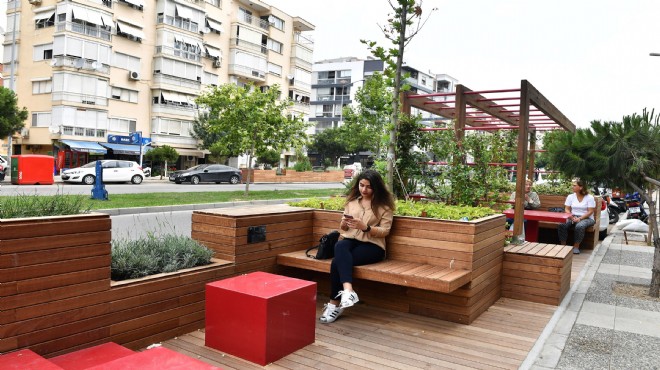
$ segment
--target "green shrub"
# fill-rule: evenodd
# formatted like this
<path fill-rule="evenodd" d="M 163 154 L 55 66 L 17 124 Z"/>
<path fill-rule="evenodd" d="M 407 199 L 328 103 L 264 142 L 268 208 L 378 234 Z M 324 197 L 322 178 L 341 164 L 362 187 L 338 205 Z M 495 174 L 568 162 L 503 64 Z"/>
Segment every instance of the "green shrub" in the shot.
<path fill-rule="evenodd" d="M 441 203 L 421 202 L 409 202 L 397 200 L 395 215 L 406 216 L 421 217 L 425 213 L 428 218 L 447 220 L 460 220 L 467 217 L 468 221 L 499 213 L 490 208 L 485 207 L 455 206 L 446 205 Z M 313 208 L 340 211 L 344 209 L 345 198 L 339 197 L 326 199 L 314 198 L 310 198 L 302 201 L 288 203 L 292 206 Z"/>
<path fill-rule="evenodd" d="M 132 279 L 160 273 L 174 272 L 183 269 L 210 264 L 214 252 L 189 237 L 170 234 L 160 237 L 151 234 L 145 237 L 134 240 L 121 239 L 112 241 L 111 276 L 112 280 L 118 281 L 128 279 Z"/>
<path fill-rule="evenodd" d="M 306 157 L 299 161 L 294 164 L 294 170 L 300 172 L 309 171 L 313 170 L 310 162 L 308 158 Z"/>
<path fill-rule="evenodd" d="M 66 215 L 83 214 L 90 213 L 91 205 L 89 198 L 83 195 L 65 195 L 58 192 L 52 196 L 42 196 L 35 194 L 20 194 L 12 196 L 0 198 L 0 218 L 5 219 L 29 217 L 37 217 Z"/>
<path fill-rule="evenodd" d="M 542 184 L 537 184 L 533 185 L 533 189 L 537 194 L 552 195 L 567 195 L 573 193 L 571 181 L 563 181 L 561 182 L 550 182 Z"/>

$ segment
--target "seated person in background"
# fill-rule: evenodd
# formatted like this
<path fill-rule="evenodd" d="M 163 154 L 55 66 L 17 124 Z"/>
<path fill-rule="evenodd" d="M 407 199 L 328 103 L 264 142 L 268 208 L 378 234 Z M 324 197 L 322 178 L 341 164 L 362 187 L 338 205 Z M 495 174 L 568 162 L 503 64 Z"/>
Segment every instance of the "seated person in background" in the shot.
<path fill-rule="evenodd" d="M 565 202 L 565 212 L 573 215 L 567 219 L 566 223 L 559 224 L 558 229 L 558 236 L 561 244 L 566 246 L 568 237 L 568 231 L 571 227 L 575 227 L 574 236 L 574 243 L 573 254 L 580 254 L 579 246 L 585 235 L 586 229 L 595 224 L 594 214 L 595 208 L 595 200 L 593 196 L 589 194 L 586 186 L 583 180 L 575 180 L 572 185 L 574 193 L 569 195 Z"/>
<path fill-rule="evenodd" d="M 538 194 L 532 190 L 532 181 L 528 179 L 525 184 L 525 192 L 524 205 L 524 209 L 529 210 L 534 210 L 540 208 L 541 204 Z M 514 191 L 511 195 L 509 199 L 510 202 L 515 202 L 515 196 L 516 192 Z M 514 220 L 511 218 L 506 219 L 507 224 L 512 225 Z"/>

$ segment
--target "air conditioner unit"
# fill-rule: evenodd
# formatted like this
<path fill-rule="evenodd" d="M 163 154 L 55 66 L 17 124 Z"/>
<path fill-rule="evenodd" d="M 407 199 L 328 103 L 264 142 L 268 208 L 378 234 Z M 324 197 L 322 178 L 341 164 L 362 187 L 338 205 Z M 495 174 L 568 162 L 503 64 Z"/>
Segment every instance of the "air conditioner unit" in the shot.
<path fill-rule="evenodd" d="M 33 5 L 40 5 L 42 2 L 42 0 L 28 0 L 29 3 Z"/>
<path fill-rule="evenodd" d="M 135 71 L 129 71 L 129 79 L 134 80 L 140 80 L 140 76 L 139 72 Z"/>
<path fill-rule="evenodd" d="M 22 138 L 29 138 L 29 129 L 25 127 L 21 129 L 21 133 L 20 134 Z"/>
<path fill-rule="evenodd" d="M 220 68 L 222 64 L 222 63 L 219 59 L 215 59 L 213 62 L 213 67 L 218 68 Z"/>

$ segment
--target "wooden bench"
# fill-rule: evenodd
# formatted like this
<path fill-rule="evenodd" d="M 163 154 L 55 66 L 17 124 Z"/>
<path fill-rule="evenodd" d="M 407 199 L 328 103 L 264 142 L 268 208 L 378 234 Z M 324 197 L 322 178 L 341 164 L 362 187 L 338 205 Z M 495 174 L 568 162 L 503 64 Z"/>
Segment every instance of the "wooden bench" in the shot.
<path fill-rule="evenodd" d="M 387 239 L 387 256 L 384 262 L 354 268 L 354 275 L 361 300 L 392 309 L 463 323 L 470 323 L 499 298 L 504 235 L 501 229 L 504 219 L 500 214 L 477 221 L 460 222 L 396 216 L 391 232 Z M 317 260 L 310 258 L 302 251 L 278 254 L 277 264 L 299 270 L 312 271 L 317 274 L 304 276 L 318 281 L 320 292 L 327 290 L 331 260 Z M 313 229 L 314 241 L 318 240 L 322 235 L 338 227 L 342 212 L 314 210 Z"/>
<path fill-rule="evenodd" d="M 570 288 L 571 272 L 573 254 L 571 246 L 527 242 L 520 245 L 510 245 L 504 248 L 504 258 L 502 284 L 502 296 L 510 298 L 546 304 L 559 305 Z"/>
<path fill-rule="evenodd" d="M 594 214 L 595 224 L 587 229 L 581 247 L 587 249 L 593 249 L 597 245 L 599 238 L 599 232 L 602 198 L 598 196 L 595 197 L 596 205 Z M 558 223 L 554 222 L 539 222 L 539 241 L 556 244 L 559 243 L 557 232 Z M 542 210 L 548 210 L 551 208 L 563 208 L 567 196 L 551 195 L 539 195 Z M 572 245 L 573 232 L 572 229 L 569 233 L 569 237 L 568 244 Z"/>
<path fill-rule="evenodd" d="M 389 259 L 382 262 L 353 268 L 355 278 L 433 291 L 449 293 L 470 282 L 471 278 L 471 271 L 466 269 L 458 269 L 421 263 L 415 263 Z M 277 262 L 282 265 L 329 273 L 330 269 L 331 259 L 325 260 L 318 260 L 307 257 L 304 250 L 278 255 Z"/>

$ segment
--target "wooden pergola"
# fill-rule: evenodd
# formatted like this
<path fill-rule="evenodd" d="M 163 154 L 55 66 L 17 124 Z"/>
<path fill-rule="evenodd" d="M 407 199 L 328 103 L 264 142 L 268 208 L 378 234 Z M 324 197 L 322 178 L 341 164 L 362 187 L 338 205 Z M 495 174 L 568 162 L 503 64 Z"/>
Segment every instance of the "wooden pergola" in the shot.
<path fill-rule="evenodd" d="M 425 94 L 403 93 L 401 112 L 410 114 L 412 107 L 455 121 L 455 126 L 458 143 L 462 142 L 466 130 L 491 130 L 518 129 L 517 166 L 514 235 L 518 236 L 522 234 L 525 180 L 528 176 L 532 179 L 534 168 L 533 155 L 528 170 L 525 165 L 529 152 L 535 151 L 535 141 L 530 139 L 530 134 L 540 131 L 562 129 L 575 133 L 575 125 L 530 83 L 526 80 L 521 80 L 520 88 L 512 89 L 474 91 L 463 85 L 456 85 L 456 92 Z"/>

